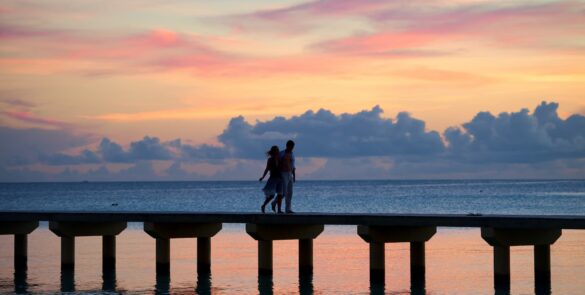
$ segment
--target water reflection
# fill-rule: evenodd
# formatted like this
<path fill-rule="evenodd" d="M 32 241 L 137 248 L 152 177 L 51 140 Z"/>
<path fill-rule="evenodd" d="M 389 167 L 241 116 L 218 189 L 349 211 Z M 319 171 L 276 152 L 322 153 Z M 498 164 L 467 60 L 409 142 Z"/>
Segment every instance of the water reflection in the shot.
<path fill-rule="evenodd" d="M 411 294 L 414 295 L 424 295 L 426 294 L 426 290 L 425 286 L 426 282 L 424 274 L 422 275 L 424 276 L 412 276 L 411 274 Z"/>
<path fill-rule="evenodd" d="M 311 273 L 307 274 L 303 274 L 299 275 L 299 293 L 302 295 L 312 295 L 314 292 L 313 279 L 313 275 L 314 274 Z"/>
<path fill-rule="evenodd" d="M 27 270 L 18 270 L 14 272 L 14 285 L 15 293 L 20 294 L 24 293 L 28 293 Z"/>
<path fill-rule="evenodd" d="M 258 278 L 258 290 L 260 295 L 272 295 L 273 293 L 273 276 L 271 275 L 259 275 Z"/>
<path fill-rule="evenodd" d="M 61 272 L 61 292 L 74 292 L 75 290 L 74 272 L 75 271 L 71 270 L 62 269 Z"/>
<path fill-rule="evenodd" d="M 212 287 L 211 278 L 211 273 L 207 272 L 199 272 L 197 278 L 197 284 L 195 290 L 197 294 L 203 294 L 201 295 L 211 294 L 211 285 Z"/>
<path fill-rule="evenodd" d="M 170 276 L 168 275 L 157 275 L 156 277 L 155 294 L 169 294 L 170 288 Z"/>
<path fill-rule="evenodd" d="M 103 283 L 102 284 L 102 290 L 108 292 L 115 292 L 117 287 L 116 273 L 114 269 L 114 271 L 106 271 L 104 270 L 102 274 Z"/>
<path fill-rule="evenodd" d="M 495 295 L 510 295 L 510 289 L 502 288 L 498 289 L 495 289 Z"/>
<path fill-rule="evenodd" d="M 550 295 L 552 294 L 550 282 L 541 283 L 541 282 L 536 281 L 535 286 L 535 294 L 538 295 Z"/>
<path fill-rule="evenodd" d="M 385 283 L 384 281 L 374 280 L 370 280 L 370 292 L 372 295 L 376 295 L 380 294 L 381 295 L 385 294 Z"/>

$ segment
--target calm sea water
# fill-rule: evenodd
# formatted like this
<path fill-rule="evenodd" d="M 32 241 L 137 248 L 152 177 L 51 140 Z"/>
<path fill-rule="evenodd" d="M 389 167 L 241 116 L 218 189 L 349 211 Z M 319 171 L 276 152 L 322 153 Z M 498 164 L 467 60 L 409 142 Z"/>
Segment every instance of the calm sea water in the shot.
<path fill-rule="evenodd" d="M 301 212 L 390 213 L 456 213 L 549 214 L 585 215 L 585 181 L 579 180 L 560 181 L 300 181 L 295 184 L 294 209 Z M 208 211 L 257 212 L 264 196 L 261 192 L 262 184 L 258 182 L 123 182 L 101 183 L 47 183 L 25 184 L 0 184 L 0 209 L 17 210 L 75 210 L 124 211 Z"/>
<path fill-rule="evenodd" d="M 0 236 L 0 293 L 116 293 L 141 294 L 165 293 L 184 294 L 252 294 L 263 293 L 286 294 L 367 294 L 375 290 L 393 294 L 410 294 L 408 244 L 387 244 L 386 249 L 387 285 L 371 290 L 368 279 L 368 246 L 356 235 L 354 226 L 327 226 L 324 233 L 315 240 L 314 275 L 310 280 L 299 280 L 297 273 L 297 245 L 295 241 L 276 241 L 274 248 L 274 275 L 271 281 L 258 281 L 256 265 L 256 243 L 245 232 L 242 225 L 227 225 L 212 241 L 212 277 L 196 277 L 196 242 L 193 238 L 172 240 L 172 266 L 170 279 L 156 278 L 154 267 L 154 240 L 141 230 L 141 224 L 132 224 L 118 238 L 118 265 L 115 277 L 103 280 L 101 272 L 101 243 L 99 237 L 77 238 L 76 271 L 74 277 L 61 277 L 59 264 L 60 240 L 43 225 L 29 236 L 29 270 L 25 279 L 14 276 L 12 268 L 13 243 L 11 236 Z M 554 181 L 471 181 L 300 181 L 295 185 L 294 211 L 301 212 L 410 213 L 474 213 L 556 215 L 585 215 L 585 180 Z M 64 183 L 0 184 L 0 210 L 203 211 L 258 212 L 263 196 L 259 182 L 121 182 L 117 183 Z M 427 243 L 427 267 L 426 294 L 492 294 L 492 250 L 481 238 L 478 229 L 457 229 L 439 228 L 438 233 Z M 585 294 L 585 231 L 564 230 L 562 237 L 552 246 L 552 294 Z M 532 247 L 513 247 L 511 256 L 512 270 L 512 294 L 533 294 Z"/>

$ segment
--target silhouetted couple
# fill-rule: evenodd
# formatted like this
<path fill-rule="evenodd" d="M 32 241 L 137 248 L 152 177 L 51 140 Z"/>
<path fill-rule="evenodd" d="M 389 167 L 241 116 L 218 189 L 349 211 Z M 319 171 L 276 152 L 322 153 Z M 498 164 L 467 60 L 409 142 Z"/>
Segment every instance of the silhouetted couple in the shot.
<path fill-rule="evenodd" d="M 291 139 L 286 144 L 286 149 L 282 151 L 279 150 L 278 146 L 272 146 L 270 150 L 266 153 L 268 157 L 265 170 L 259 181 L 262 181 L 267 174 L 270 173 L 269 178 L 263 190 L 265 196 L 265 200 L 261 207 L 261 210 L 264 214 L 266 205 L 272 200 L 271 206 L 273 211 L 279 213 L 283 213 L 281 207 L 283 196 L 285 200 L 285 213 L 293 213 L 292 208 L 293 183 L 296 181 L 295 170 L 295 158 L 293 152 L 295 144 Z"/>

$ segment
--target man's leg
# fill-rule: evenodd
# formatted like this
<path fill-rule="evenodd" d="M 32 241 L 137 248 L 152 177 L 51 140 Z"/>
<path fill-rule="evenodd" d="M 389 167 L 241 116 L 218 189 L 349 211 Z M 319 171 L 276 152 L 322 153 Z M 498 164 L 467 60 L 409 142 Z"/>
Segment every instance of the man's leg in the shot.
<path fill-rule="evenodd" d="M 287 177 L 287 173 L 283 172 L 281 172 L 282 182 L 281 181 L 282 187 L 282 195 L 285 196 L 287 195 L 288 181 L 289 183 L 290 178 Z M 271 203 L 273 210 L 274 211 L 277 204 L 278 198 L 275 198 Z"/>
<path fill-rule="evenodd" d="M 285 203 L 285 208 L 286 212 L 292 212 L 292 203 L 293 189 L 293 185 L 292 174 L 289 174 L 289 176 L 288 181 L 286 186 Z"/>

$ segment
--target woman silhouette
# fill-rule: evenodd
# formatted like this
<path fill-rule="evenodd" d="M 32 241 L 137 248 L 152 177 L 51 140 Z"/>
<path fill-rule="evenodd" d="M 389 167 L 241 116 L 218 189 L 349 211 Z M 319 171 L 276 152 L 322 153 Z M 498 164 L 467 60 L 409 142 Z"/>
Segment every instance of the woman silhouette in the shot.
<path fill-rule="evenodd" d="M 272 146 L 270 150 L 266 153 L 268 157 L 265 170 L 259 180 L 262 181 L 269 171 L 270 173 L 269 178 L 263 190 L 265 197 L 264 203 L 262 204 L 261 209 L 262 213 L 265 213 L 265 208 L 268 203 L 277 195 L 277 200 L 281 200 L 283 196 L 282 195 L 283 188 L 282 183 L 282 178 L 279 166 L 279 156 L 280 152 L 278 146 Z M 281 202 L 278 202 L 278 213 L 283 213 L 281 210 Z"/>

